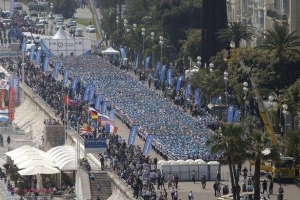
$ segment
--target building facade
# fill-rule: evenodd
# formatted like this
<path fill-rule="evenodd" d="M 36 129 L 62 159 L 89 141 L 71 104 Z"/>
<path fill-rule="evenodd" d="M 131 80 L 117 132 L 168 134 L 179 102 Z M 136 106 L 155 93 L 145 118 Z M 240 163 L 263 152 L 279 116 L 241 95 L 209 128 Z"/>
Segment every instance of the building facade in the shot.
<path fill-rule="evenodd" d="M 297 35 L 300 36 L 300 0 L 227 0 L 227 9 L 228 21 L 240 21 L 251 26 L 255 27 L 255 33 L 256 35 L 253 41 L 245 42 L 247 41 L 242 41 L 242 46 L 255 46 L 259 45 L 260 38 L 264 32 L 272 27 L 274 23 L 288 23 L 291 28 L 291 31 L 297 31 Z"/>

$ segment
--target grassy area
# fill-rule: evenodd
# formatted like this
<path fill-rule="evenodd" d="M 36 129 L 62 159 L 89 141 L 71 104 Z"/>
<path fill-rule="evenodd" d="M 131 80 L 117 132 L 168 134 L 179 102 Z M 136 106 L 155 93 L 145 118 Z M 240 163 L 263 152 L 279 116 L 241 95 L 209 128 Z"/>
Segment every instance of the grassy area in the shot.
<path fill-rule="evenodd" d="M 89 19 L 78 19 L 77 17 L 76 22 L 78 24 L 80 24 L 84 26 L 88 26 L 89 24 Z"/>

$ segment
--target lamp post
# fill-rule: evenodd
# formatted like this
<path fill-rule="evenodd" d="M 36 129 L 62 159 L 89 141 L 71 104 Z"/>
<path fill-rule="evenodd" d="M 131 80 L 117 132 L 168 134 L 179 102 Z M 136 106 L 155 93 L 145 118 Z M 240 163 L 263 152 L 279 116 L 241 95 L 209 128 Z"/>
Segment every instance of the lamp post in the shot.
<path fill-rule="evenodd" d="M 227 105 L 228 99 L 227 85 L 228 83 L 228 73 L 226 70 L 223 75 L 224 75 L 225 89 L 225 101 Z"/>
<path fill-rule="evenodd" d="M 151 39 L 153 44 L 152 51 L 152 66 L 154 69 L 154 38 L 155 34 L 156 33 L 152 32 L 151 32 L 150 36 L 151 34 Z"/>
<path fill-rule="evenodd" d="M 287 104 L 283 104 L 282 108 L 283 107 L 284 122 L 284 134 L 286 138 L 287 134 L 287 126 L 286 128 L 287 123 L 286 125 L 287 120 L 288 110 L 287 112 L 288 106 Z"/>
<path fill-rule="evenodd" d="M 133 26 L 133 30 L 135 30 L 137 26 L 138 25 L 134 23 Z"/>
<path fill-rule="evenodd" d="M 209 72 L 213 73 L 211 72 L 213 72 L 214 65 L 215 64 L 211 63 L 209 65 Z"/>
<path fill-rule="evenodd" d="M 273 112 L 272 114 L 273 108 L 273 102 L 274 98 L 271 94 L 268 98 L 269 102 L 268 101 L 269 107 L 271 110 L 271 114 L 268 116 L 270 116 L 271 124 L 273 127 L 273 122 L 272 118 Z"/>
<path fill-rule="evenodd" d="M 144 46 L 145 32 L 145 28 L 140 29 L 142 30 L 143 44 L 143 56 L 144 54 Z"/>
<path fill-rule="evenodd" d="M 118 25 L 120 21 L 119 20 L 119 16 L 116 16 L 116 20 L 117 28 L 118 31 Z"/>
<path fill-rule="evenodd" d="M 197 56 L 197 65 L 200 70 L 201 64 L 201 56 Z"/>
<path fill-rule="evenodd" d="M 248 90 L 248 84 L 249 83 L 245 82 L 243 84 L 244 88 L 243 86 L 244 98 L 245 104 L 244 107 L 245 105 L 244 112 L 244 118 L 246 118 L 246 101 Z"/>
<path fill-rule="evenodd" d="M 126 19 L 124 19 L 124 25 L 126 31 L 126 29 L 128 24 L 128 20 Z"/>
<path fill-rule="evenodd" d="M 161 58 L 160 59 L 162 63 L 163 49 L 163 45 L 164 43 L 163 38 L 164 40 L 163 36 L 160 36 L 159 39 L 159 43 L 161 47 Z"/>
<path fill-rule="evenodd" d="M 53 19 L 53 12 L 52 14 L 53 7 L 53 3 L 50 3 L 50 10 L 51 22 L 50 29 L 50 33 L 51 37 L 52 35 L 53 24 L 52 26 Z"/>

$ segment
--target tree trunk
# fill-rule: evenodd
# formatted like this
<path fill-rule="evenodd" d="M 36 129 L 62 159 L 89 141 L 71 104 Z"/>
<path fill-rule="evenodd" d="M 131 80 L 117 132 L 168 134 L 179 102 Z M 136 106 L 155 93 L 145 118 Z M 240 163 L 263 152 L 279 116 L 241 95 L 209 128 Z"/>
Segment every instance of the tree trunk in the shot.
<path fill-rule="evenodd" d="M 233 166 L 234 176 L 235 174 L 234 178 L 235 176 L 235 181 L 236 195 L 236 199 L 239 200 L 240 200 L 240 194 L 239 179 L 239 174 L 237 174 L 236 165 L 234 161 L 232 164 Z"/>
<path fill-rule="evenodd" d="M 255 166 L 254 181 L 254 199 L 260 199 L 260 163 L 261 165 L 260 155 L 257 155 L 255 159 Z"/>
<path fill-rule="evenodd" d="M 236 189 L 235 191 L 234 177 L 231 158 L 229 155 L 228 160 L 229 168 L 231 183 L 232 191 L 233 195 L 233 199 L 236 200 L 236 191 L 235 193 Z"/>

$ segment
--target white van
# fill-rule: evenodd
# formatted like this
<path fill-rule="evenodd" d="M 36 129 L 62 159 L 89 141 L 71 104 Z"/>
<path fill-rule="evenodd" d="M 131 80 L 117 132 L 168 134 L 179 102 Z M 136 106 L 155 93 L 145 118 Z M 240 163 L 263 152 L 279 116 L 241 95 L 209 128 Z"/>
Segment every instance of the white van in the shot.
<path fill-rule="evenodd" d="M 35 44 L 39 45 L 41 41 L 41 36 L 36 34 L 33 34 L 29 32 L 24 32 L 23 35 L 27 39 L 27 43 L 30 44 Z"/>

